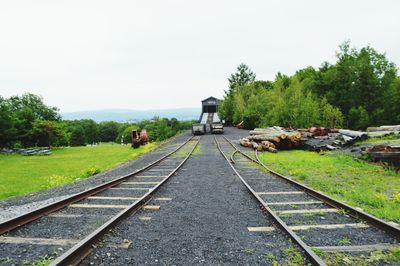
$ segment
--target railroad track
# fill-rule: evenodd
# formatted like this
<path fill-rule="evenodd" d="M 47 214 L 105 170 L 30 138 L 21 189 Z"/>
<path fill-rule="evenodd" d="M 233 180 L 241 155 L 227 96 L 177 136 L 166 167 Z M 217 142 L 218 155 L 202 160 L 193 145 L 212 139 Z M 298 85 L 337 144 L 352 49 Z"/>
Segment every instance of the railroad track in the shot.
<path fill-rule="evenodd" d="M 400 229 L 386 222 L 354 208 L 301 184 L 266 167 L 259 159 L 257 150 L 254 157 L 247 154 L 238 149 L 233 143 L 224 136 L 218 137 L 213 136 L 219 150 L 241 181 L 262 207 L 275 221 L 275 225 L 286 233 L 314 265 L 327 265 L 318 254 L 329 252 L 351 252 L 360 254 L 373 250 L 385 250 L 399 244 L 400 238 Z M 274 227 L 268 227 L 256 226 L 249 228 L 249 231 L 258 232 L 269 232 L 277 229 Z"/>
<path fill-rule="evenodd" d="M 159 159 L 134 172 L 98 186 L 45 206 L 29 213 L 8 220 L 0 224 L 0 258 L 6 258 L 10 255 L 18 256 L 22 259 L 18 264 L 23 264 L 26 258 L 37 260 L 37 256 L 48 260 L 48 254 L 56 255 L 57 257 L 50 265 L 76 265 L 90 253 L 93 244 L 119 222 L 131 214 L 142 208 L 152 210 L 160 209 L 160 206 L 147 204 L 151 201 L 165 201 L 169 198 L 153 198 L 154 193 L 172 176 L 178 171 L 189 158 L 200 141 L 200 137 L 191 137 L 170 152 Z"/>

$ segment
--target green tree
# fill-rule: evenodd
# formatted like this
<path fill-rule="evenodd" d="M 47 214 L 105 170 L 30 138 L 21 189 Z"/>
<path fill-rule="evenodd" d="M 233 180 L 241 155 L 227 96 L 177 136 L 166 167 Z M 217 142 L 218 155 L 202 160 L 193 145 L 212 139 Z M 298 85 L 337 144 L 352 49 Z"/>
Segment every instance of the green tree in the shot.
<path fill-rule="evenodd" d="M 101 141 L 106 142 L 108 142 L 115 141 L 117 138 L 119 130 L 119 125 L 117 122 L 111 121 L 108 121 L 100 123 L 99 128 L 99 133 Z"/>
<path fill-rule="evenodd" d="M 78 126 L 76 126 L 72 131 L 70 135 L 70 146 L 83 146 L 86 144 L 85 141 L 84 131 L 82 127 Z"/>
<path fill-rule="evenodd" d="M 35 120 L 33 123 L 33 127 L 31 135 L 33 140 L 35 141 L 37 146 L 43 147 L 56 146 L 65 145 L 68 143 L 67 139 L 67 135 L 65 130 L 58 121 L 39 120 Z"/>
<path fill-rule="evenodd" d="M 233 114 L 235 113 L 234 108 L 234 97 L 235 91 L 239 88 L 243 86 L 255 82 L 256 75 L 252 71 L 247 65 L 242 63 L 238 65 L 235 73 L 231 74 L 228 79 L 229 83 L 229 89 L 225 93 L 224 99 L 219 109 L 219 115 L 221 119 L 225 120 L 225 123 L 229 125 L 234 122 Z"/>

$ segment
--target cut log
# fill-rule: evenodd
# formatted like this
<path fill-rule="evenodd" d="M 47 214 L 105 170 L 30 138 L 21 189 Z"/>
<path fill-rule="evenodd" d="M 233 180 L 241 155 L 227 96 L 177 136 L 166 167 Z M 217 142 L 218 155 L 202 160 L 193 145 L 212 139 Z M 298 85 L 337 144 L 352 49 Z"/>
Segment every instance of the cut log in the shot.
<path fill-rule="evenodd" d="M 364 139 L 368 138 L 368 136 L 365 132 L 349 130 L 345 129 L 339 129 L 339 133 L 343 135 L 345 135 L 353 138 Z"/>
<path fill-rule="evenodd" d="M 400 131 L 400 125 L 386 125 L 388 126 L 372 127 L 368 127 L 366 131 L 368 132 L 385 131 Z"/>

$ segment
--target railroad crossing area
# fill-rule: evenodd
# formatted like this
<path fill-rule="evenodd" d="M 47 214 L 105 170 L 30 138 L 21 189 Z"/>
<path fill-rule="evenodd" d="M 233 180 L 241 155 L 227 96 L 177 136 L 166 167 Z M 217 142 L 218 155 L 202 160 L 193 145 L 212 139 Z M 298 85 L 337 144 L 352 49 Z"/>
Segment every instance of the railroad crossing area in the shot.
<path fill-rule="evenodd" d="M 0 238 L 0 257 L 9 257 L 13 263 L 1 262 L 5 265 L 9 264 L 22 265 L 24 261 L 46 258 L 54 265 L 80 264 L 85 265 L 190 265 L 194 264 L 217 265 L 224 264 L 247 265 L 326 265 L 322 253 L 346 252 L 355 256 L 362 256 L 373 250 L 384 250 L 398 244 L 400 234 L 397 228 L 311 191 L 307 190 L 264 168 L 257 160 L 257 155 L 248 149 L 242 153 L 237 144 L 239 139 L 249 132 L 227 127 L 224 135 L 207 135 L 190 137 L 190 132 L 186 133 L 142 160 L 149 160 L 139 168 L 131 166 L 129 175 L 110 176 L 110 180 L 83 195 L 74 194 L 69 201 L 61 202 L 58 206 L 48 207 L 45 212 L 8 220 L 1 224 L 2 234 Z"/>

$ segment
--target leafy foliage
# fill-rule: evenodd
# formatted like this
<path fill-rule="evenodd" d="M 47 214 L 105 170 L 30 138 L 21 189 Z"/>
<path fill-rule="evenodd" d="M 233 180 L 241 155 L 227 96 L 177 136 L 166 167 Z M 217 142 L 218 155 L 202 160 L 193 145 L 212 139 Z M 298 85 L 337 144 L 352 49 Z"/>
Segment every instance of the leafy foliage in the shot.
<path fill-rule="evenodd" d="M 344 42 L 337 53 L 337 62 L 332 65 L 325 61 L 317 71 L 312 66 L 297 71 L 293 76 L 288 76 L 278 73 L 274 81 L 254 81 L 255 76 L 246 65 L 241 64 L 236 72 L 229 77 L 229 89 L 226 93 L 219 112 L 220 117 L 225 120 L 227 124 L 236 124 L 242 122 L 245 128 L 276 125 L 291 127 L 305 127 L 314 126 L 337 127 L 343 126 L 356 129 L 363 129 L 369 126 L 385 124 L 400 124 L 400 79 L 397 75 L 397 67 L 384 56 L 369 46 L 359 50 L 350 47 L 350 42 Z"/>

